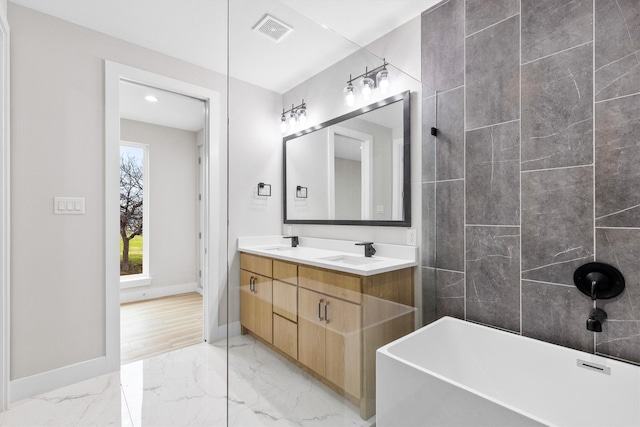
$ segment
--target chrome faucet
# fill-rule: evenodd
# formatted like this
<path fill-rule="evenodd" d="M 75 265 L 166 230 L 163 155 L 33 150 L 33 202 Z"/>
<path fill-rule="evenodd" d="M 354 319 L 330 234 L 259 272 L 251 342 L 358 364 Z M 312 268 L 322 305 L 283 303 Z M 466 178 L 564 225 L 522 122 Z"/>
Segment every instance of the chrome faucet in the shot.
<path fill-rule="evenodd" d="M 364 256 L 367 257 L 372 257 L 376 252 L 375 248 L 373 246 L 373 242 L 362 242 L 360 243 L 355 243 L 355 245 L 364 246 Z"/>

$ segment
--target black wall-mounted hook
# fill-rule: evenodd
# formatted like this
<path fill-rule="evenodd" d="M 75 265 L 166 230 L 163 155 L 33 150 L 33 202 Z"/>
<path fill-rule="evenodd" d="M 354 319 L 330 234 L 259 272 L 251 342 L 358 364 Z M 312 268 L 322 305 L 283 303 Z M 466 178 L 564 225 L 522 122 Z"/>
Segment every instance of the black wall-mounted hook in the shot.
<path fill-rule="evenodd" d="M 433 136 L 437 136 L 437 128 L 433 127 L 431 127 L 431 135 Z"/>
<path fill-rule="evenodd" d="M 619 270 L 612 266 L 604 263 L 596 262 L 581 265 L 574 273 L 573 279 L 576 286 L 581 292 L 588 296 L 593 300 L 602 299 L 609 299 L 621 294 L 625 287 L 625 280 Z"/>

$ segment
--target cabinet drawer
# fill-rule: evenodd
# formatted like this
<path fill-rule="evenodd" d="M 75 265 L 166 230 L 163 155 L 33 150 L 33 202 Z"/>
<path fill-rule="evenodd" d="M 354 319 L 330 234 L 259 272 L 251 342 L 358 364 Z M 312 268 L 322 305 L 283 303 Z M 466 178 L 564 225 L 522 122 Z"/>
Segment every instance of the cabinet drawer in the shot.
<path fill-rule="evenodd" d="M 273 342 L 274 346 L 293 358 L 297 360 L 298 334 L 297 324 L 290 321 L 274 313 L 273 316 Z"/>
<path fill-rule="evenodd" d="M 296 285 L 298 284 L 298 265 L 278 260 L 273 260 L 273 278 L 281 281 Z"/>
<path fill-rule="evenodd" d="M 296 323 L 297 321 L 297 286 L 274 280 L 273 283 L 273 312 Z"/>
<path fill-rule="evenodd" d="M 301 265 L 298 270 L 299 286 L 339 298 L 357 303 L 361 303 L 361 281 L 360 277 L 350 275 Z"/>
<path fill-rule="evenodd" d="M 249 271 L 268 277 L 272 277 L 272 261 L 271 259 L 258 256 L 250 254 L 241 253 L 240 260 L 240 265 L 241 269 Z"/>

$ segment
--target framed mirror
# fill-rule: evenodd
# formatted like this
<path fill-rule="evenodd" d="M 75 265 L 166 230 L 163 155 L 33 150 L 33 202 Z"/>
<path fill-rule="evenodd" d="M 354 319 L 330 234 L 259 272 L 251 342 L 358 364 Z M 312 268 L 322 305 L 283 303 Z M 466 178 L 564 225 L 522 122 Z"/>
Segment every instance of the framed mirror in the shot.
<path fill-rule="evenodd" d="M 410 91 L 406 91 L 323 123 L 288 136 L 284 138 L 284 169 L 283 173 L 285 194 L 283 198 L 284 223 L 295 224 L 368 225 L 409 227 L 411 223 L 410 160 Z"/>

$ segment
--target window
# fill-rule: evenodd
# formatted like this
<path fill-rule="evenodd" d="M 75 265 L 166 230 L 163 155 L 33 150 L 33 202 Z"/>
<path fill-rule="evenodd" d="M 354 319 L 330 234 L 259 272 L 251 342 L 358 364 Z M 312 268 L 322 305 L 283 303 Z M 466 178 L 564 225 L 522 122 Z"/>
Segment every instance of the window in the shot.
<path fill-rule="evenodd" d="M 150 284 L 149 270 L 148 219 L 149 194 L 148 187 L 148 145 L 126 142 L 121 142 L 120 149 L 120 267 L 121 287 L 130 287 Z"/>

